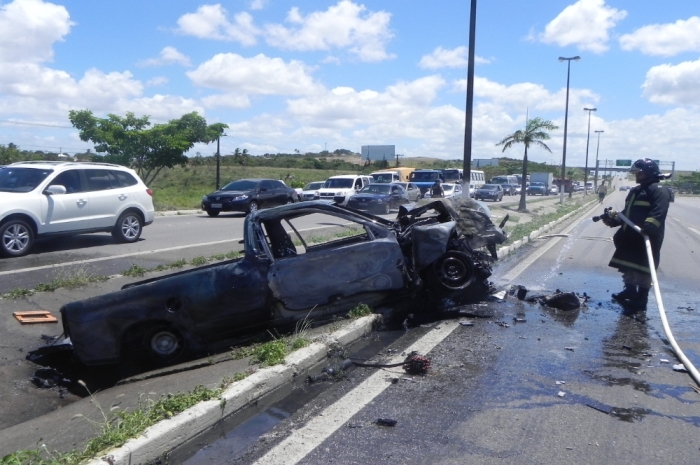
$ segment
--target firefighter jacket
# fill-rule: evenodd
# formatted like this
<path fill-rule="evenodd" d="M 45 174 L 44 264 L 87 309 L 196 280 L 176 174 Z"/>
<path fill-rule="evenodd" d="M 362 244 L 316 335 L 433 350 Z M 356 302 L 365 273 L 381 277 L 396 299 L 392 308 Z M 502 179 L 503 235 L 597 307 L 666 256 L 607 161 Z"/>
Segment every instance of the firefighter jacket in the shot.
<path fill-rule="evenodd" d="M 630 190 L 627 196 L 623 213 L 630 221 L 641 228 L 643 232 L 649 236 L 655 268 L 658 268 L 660 257 L 660 251 L 664 236 L 665 224 L 670 198 L 668 190 L 655 182 L 641 184 Z M 643 236 L 623 222 L 613 239 L 616 249 L 609 265 L 622 271 L 631 270 L 651 274 Z"/>

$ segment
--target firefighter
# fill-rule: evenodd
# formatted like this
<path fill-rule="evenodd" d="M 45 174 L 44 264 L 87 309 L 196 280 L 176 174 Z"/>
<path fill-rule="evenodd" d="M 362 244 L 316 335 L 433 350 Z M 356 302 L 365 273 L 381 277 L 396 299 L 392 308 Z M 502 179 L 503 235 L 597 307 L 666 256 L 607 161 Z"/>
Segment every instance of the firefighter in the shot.
<path fill-rule="evenodd" d="M 658 268 L 660 257 L 660 251 L 664 236 L 665 222 L 669 205 L 669 192 L 657 183 L 665 177 L 660 173 L 658 165 L 651 159 L 646 158 L 637 160 L 628 171 L 635 174 L 637 186 L 630 190 L 625 200 L 624 215 L 647 235 L 650 240 L 655 267 Z M 630 314 L 646 309 L 649 291 L 652 284 L 651 275 L 643 237 L 620 219 L 606 215 L 601 219 L 608 227 L 620 227 L 613 237 L 615 251 L 609 265 L 619 270 L 622 274 L 624 289 L 620 292 L 612 294 L 612 298 L 625 305 Z"/>

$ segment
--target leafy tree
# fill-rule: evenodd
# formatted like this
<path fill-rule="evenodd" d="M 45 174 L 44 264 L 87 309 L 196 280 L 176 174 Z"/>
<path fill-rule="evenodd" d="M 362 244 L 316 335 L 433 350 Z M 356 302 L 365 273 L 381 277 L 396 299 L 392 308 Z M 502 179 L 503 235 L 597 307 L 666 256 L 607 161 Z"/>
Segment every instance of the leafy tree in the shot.
<path fill-rule="evenodd" d="M 9 143 L 7 146 L 3 145 L 0 145 L 0 165 L 4 165 L 12 163 L 18 161 L 22 161 L 22 156 L 18 148 L 18 146 L 13 143 Z"/>
<path fill-rule="evenodd" d="M 512 134 L 506 136 L 503 140 L 496 144 L 498 146 L 503 145 L 502 152 L 516 144 L 524 144 L 524 153 L 522 169 L 521 194 L 519 206 L 519 211 L 526 211 L 526 183 L 528 163 L 528 149 L 531 144 L 542 147 L 551 153 L 549 147 L 542 141 L 551 139 L 548 132 L 559 128 L 550 121 L 537 117 L 526 121 L 526 126 L 525 130 L 518 130 Z"/>
<path fill-rule="evenodd" d="M 183 154 L 191 149 L 195 143 L 209 143 L 215 141 L 228 126 L 221 123 L 207 125 L 205 119 L 197 113 L 193 112 L 163 124 L 157 124 L 152 127 L 148 116 L 137 117 L 130 111 L 123 117 L 110 113 L 106 119 L 95 118 L 90 110 L 70 110 L 69 118 L 74 127 L 80 130 L 80 139 L 94 143 L 96 152 L 105 154 L 104 161 L 133 167 L 146 184 L 150 184 L 163 168 L 172 168 L 177 165 L 186 165 L 189 159 Z"/>

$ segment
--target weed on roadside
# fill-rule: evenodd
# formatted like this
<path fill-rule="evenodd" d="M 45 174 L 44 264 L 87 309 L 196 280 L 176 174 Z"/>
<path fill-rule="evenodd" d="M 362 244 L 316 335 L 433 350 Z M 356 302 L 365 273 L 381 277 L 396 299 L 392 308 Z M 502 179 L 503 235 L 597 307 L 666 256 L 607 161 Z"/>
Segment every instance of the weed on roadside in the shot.
<path fill-rule="evenodd" d="M 126 270 L 121 272 L 121 275 L 128 277 L 143 277 L 149 270 L 145 268 L 135 264 L 132 264 L 131 267 Z"/>
<path fill-rule="evenodd" d="M 24 297 L 30 296 L 33 294 L 33 290 L 22 288 L 17 288 L 11 290 L 6 293 L 2 294 L 2 298 L 9 299 L 18 299 Z"/>
<path fill-rule="evenodd" d="M 371 308 L 365 304 L 360 303 L 347 314 L 347 316 L 352 319 L 356 319 L 372 314 Z"/>

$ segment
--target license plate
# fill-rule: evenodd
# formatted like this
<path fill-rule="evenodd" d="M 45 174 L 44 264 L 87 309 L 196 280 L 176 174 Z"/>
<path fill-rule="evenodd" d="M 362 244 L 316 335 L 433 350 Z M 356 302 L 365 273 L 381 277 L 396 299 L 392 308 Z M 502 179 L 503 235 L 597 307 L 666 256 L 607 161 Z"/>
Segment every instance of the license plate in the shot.
<path fill-rule="evenodd" d="M 367 207 L 368 205 L 368 203 L 366 202 L 359 202 L 358 205 L 360 207 Z"/>
<path fill-rule="evenodd" d="M 212 203 L 211 206 L 211 208 L 222 208 L 222 204 L 220 203 Z"/>

